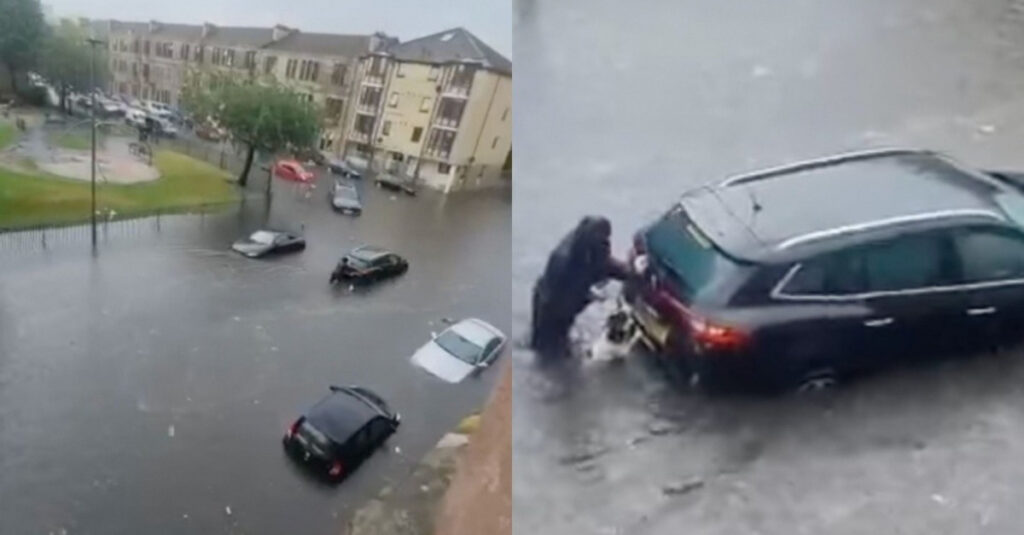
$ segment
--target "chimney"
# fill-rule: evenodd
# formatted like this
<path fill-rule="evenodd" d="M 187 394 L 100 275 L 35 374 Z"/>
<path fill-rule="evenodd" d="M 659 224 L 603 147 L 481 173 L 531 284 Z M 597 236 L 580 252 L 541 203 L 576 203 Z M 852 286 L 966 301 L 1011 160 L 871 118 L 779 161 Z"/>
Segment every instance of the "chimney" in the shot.
<path fill-rule="evenodd" d="M 389 46 L 391 39 L 384 32 L 378 31 L 370 36 L 369 47 L 369 52 L 383 51 Z"/>
<path fill-rule="evenodd" d="M 272 32 L 272 41 L 278 41 L 282 39 L 293 32 L 294 30 L 286 26 L 278 24 L 273 27 Z"/>
<path fill-rule="evenodd" d="M 150 20 L 148 24 L 148 29 L 149 33 L 153 33 L 160 29 L 160 24 L 159 22 L 154 20 Z"/>
<path fill-rule="evenodd" d="M 211 23 L 205 22 L 204 21 L 201 33 L 201 38 L 205 39 L 215 30 L 216 26 Z"/>

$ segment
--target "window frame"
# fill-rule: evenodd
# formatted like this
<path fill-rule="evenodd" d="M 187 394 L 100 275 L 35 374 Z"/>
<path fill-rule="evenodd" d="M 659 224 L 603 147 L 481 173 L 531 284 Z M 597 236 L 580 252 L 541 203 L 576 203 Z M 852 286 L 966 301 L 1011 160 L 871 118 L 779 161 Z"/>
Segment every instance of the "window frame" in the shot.
<path fill-rule="evenodd" d="M 773 300 L 788 301 L 833 302 L 856 302 L 882 297 L 923 295 L 927 294 L 966 291 L 1007 286 L 1024 285 L 1024 278 L 994 280 L 974 282 L 960 282 L 953 284 L 945 284 L 908 289 L 894 290 L 878 290 L 847 294 L 792 294 L 785 291 L 788 284 L 803 266 L 813 259 L 809 258 L 792 263 L 774 285 L 769 295 Z M 940 234 L 947 242 L 944 246 L 947 250 L 945 254 L 954 254 L 952 260 L 957 275 L 962 276 L 962 267 L 956 245 L 956 232 L 971 228 L 980 228 L 976 226 L 949 228 L 930 232 Z M 887 240 L 883 240 L 856 247 L 857 248 L 879 245 Z M 985 227 L 990 229 L 999 227 Z M 1012 233 L 1012 229 L 1005 230 Z"/>
<path fill-rule="evenodd" d="M 998 283 L 1015 284 L 1024 284 L 1024 273 L 1019 276 L 999 279 L 991 279 L 971 282 L 967 281 L 966 265 L 964 261 L 964 256 L 960 254 L 960 244 L 964 236 L 972 234 L 987 234 L 1017 242 L 1024 246 L 1024 234 L 1011 228 L 988 225 L 973 225 L 955 229 L 951 233 L 951 238 L 955 264 L 958 276 L 964 279 L 963 285 L 974 285 L 983 284 L 994 285 Z"/>

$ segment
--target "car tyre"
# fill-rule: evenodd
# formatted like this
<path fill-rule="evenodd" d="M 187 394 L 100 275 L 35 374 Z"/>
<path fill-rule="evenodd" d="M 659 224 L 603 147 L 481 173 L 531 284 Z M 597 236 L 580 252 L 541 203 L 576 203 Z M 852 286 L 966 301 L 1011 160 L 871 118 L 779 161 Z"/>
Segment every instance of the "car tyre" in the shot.
<path fill-rule="evenodd" d="M 834 389 L 838 384 L 838 375 L 833 367 L 829 366 L 815 366 L 807 369 L 800 377 L 796 385 L 796 391 L 801 394 L 810 394 Z"/>

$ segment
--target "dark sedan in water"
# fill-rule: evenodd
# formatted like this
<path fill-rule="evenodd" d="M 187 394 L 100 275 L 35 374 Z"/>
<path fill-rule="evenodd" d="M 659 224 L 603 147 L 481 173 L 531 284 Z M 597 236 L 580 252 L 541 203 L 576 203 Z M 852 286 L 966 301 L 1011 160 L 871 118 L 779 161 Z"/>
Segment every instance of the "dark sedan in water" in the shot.
<path fill-rule="evenodd" d="M 412 177 L 398 176 L 388 173 L 381 173 L 375 178 L 375 182 L 378 187 L 395 191 L 400 191 L 412 196 L 417 195 L 417 187 Z"/>
<path fill-rule="evenodd" d="M 265 230 L 258 230 L 247 237 L 237 241 L 232 246 L 233 250 L 247 257 L 256 258 L 278 253 L 297 252 L 305 249 L 306 245 L 305 239 L 297 234 L 285 231 Z"/>
<path fill-rule="evenodd" d="M 334 283 L 343 280 L 350 280 L 356 282 L 368 282 L 396 276 L 403 274 L 407 271 L 409 266 L 407 260 L 397 254 L 382 248 L 371 246 L 363 246 L 352 250 L 343 256 L 331 274 L 330 282 Z"/>
<path fill-rule="evenodd" d="M 333 209 L 338 212 L 354 215 L 361 215 L 363 207 L 358 189 L 352 184 L 339 180 L 335 180 L 332 184 L 328 192 L 328 198 Z"/>
<path fill-rule="evenodd" d="M 353 472 L 381 446 L 399 427 L 401 418 L 380 396 L 365 387 L 353 386 L 342 387 L 330 386 L 331 392 L 289 426 L 283 439 L 284 448 L 291 457 L 310 469 L 315 474 L 334 482 L 339 482 Z"/>

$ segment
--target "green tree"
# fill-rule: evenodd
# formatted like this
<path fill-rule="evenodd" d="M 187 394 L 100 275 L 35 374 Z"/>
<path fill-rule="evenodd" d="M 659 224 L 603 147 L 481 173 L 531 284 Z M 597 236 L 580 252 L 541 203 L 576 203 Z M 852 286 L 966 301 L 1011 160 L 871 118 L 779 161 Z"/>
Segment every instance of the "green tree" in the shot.
<path fill-rule="evenodd" d="M 40 74 L 52 83 L 59 96 L 61 109 L 69 110 L 66 97 L 70 90 L 85 92 L 104 87 L 109 77 L 109 66 L 105 48 L 98 48 L 96 52 L 94 83 L 90 79 L 90 63 L 93 59 L 91 48 L 87 41 L 88 31 L 70 20 L 62 19 L 59 25 L 50 32 L 44 41 L 42 54 L 39 61 Z"/>
<path fill-rule="evenodd" d="M 17 77 L 35 66 L 40 45 L 46 33 L 46 28 L 39 0 L 0 0 L 0 59 L 10 75 L 12 92 L 18 94 Z"/>
<path fill-rule="evenodd" d="M 197 122 L 211 120 L 228 131 L 235 142 L 243 145 L 246 149 L 245 163 L 239 177 L 239 185 L 245 187 L 256 150 L 272 155 L 287 150 L 295 151 L 306 149 L 312 146 L 318 134 L 321 114 L 319 108 L 289 89 L 276 83 L 257 83 L 223 74 L 198 71 L 192 71 L 187 77 L 182 90 L 182 102 Z"/>

